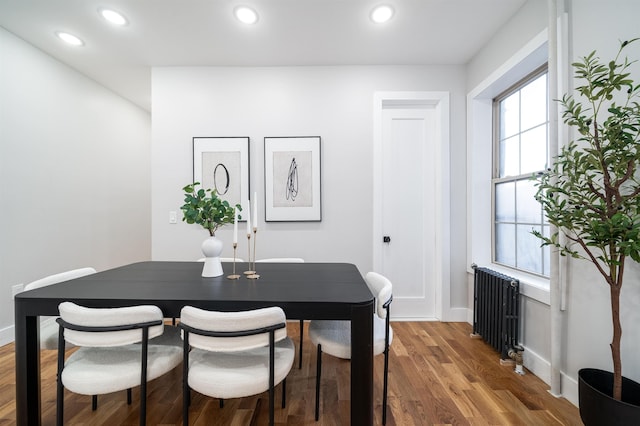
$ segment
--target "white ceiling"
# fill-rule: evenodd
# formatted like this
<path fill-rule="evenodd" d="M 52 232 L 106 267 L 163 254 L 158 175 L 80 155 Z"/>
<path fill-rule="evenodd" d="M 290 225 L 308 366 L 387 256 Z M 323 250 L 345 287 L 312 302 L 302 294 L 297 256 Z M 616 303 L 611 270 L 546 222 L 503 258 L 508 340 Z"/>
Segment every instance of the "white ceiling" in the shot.
<path fill-rule="evenodd" d="M 147 110 L 151 109 L 151 68 L 165 66 L 279 66 L 302 65 L 421 65 L 466 63 L 527 0 L 144 0 L 0 0 L 0 26 Z M 396 11 L 393 20 L 385 24 L 374 24 L 368 19 L 371 8 L 381 2 L 393 5 Z M 120 29 L 109 25 L 98 14 L 98 7 L 109 7 L 124 13 L 130 24 Z M 234 19 L 232 12 L 240 4 L 252 6 L 260 15 L 257 25 L 245 26 Z M 55 31 L 68 31 L 82 38 L 86 44 L 81 47 L 67 46 L 54 36 Z"/>

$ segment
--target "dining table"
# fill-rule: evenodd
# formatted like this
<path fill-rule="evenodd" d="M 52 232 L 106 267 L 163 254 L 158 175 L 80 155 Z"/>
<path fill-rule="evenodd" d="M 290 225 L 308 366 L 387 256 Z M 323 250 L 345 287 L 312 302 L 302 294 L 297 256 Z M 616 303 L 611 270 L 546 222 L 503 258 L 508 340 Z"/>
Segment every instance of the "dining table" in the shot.
<path fill-rule="evenodd" d="M 352 425 L 373 425 L 373 328 L 374 298 L 358 268 L 354 264 L 335 262 L 274 263 L 234 263 L 240 279 L 228 279 L 234 267 L 233 263 L 222 263 L 225 273 L 218 277 L 202 277 L 203 262 L 159 261 L 144 261 L 125 265 L 49 286 L 20 293 L 15 296 L 16 421 L 18 425 L 41 425 L 40 379 L 39 316 L 58 316 L 58 305 L 67 300 L 87 307 L 104 308 L 149 304 L 158 306 L 166 318 L 179 318 L 181 309 L 187 305 L 209 310 L 238 311 L 274 306 L 282 307 L 288 320 L 351 320 L 350 417 Z M 248 278 L 243 272 L 255 267 L 257 278 Z"/>

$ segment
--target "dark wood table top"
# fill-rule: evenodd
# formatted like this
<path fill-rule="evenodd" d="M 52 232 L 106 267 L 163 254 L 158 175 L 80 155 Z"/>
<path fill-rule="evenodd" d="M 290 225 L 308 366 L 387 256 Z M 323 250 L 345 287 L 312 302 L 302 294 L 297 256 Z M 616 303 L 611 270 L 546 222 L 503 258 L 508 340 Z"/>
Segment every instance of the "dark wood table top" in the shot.
<path fill-rule="evenodd" d="M 242 276 L 237 281 L 226 278 L 232 271 L 233 263 L 223 263 L 225 275 L 213 278 L 201 277 L 203 262 L 148 261 L 131 264 L 16 295 L 16 299 L 29 299 L 27 310 L 30 315 L 57 315 L 57 304 L 67 300 L 90 307 L 112 307 L 146 303 L 158 305 L 167 316 L 178 316 L 182 306 L 188 304 L 208 309 L 226 310 L 249 309 L 265 306 L 281 306 L 291 319 L 310 319 L 319 318 L 350 319 L 350 310 L 354 305 L 371 303 L 373 297 L 359 271 L 352 263 L 257 263 L 257 269 L 260 279 L 248 279 L 241 273 L 249 268 L 248 263 L 236 263 L 236 272 Z M 316 310 L 329 310 L 318 315 Z"/>

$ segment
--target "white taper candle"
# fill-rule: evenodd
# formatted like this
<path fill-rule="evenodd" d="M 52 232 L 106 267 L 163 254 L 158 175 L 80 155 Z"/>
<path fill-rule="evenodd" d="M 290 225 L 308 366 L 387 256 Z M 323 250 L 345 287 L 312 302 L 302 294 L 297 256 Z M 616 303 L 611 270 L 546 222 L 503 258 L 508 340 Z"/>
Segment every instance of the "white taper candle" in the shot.
<path fill-rule="evenodd" d="M 251 233 L 251 224 L 250 205 L 250 200 L 247 200 L 246 218 L 247 230 L 247 234 L 250 235 Z"/>
<path fill-rule="evenodd" d="M 257 229 L 258 222 L 257 217 L 258 219 L 257 208 L 257 192 L 254 192 L 253 203 L 253 208 L 254 226 L 253 224 L 254 229 Z"/>

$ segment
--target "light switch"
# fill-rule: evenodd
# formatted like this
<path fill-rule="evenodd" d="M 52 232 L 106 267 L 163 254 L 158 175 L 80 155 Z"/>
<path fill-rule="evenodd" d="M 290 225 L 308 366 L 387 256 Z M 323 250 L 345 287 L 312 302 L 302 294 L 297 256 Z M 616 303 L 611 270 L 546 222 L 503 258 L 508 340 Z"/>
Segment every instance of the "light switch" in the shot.
<path fill-rule="evenodd" d="M 169 223 L 172 224 L 176 224 L 177 222 L 177 215 L 176 211 L 170 211 L 169 214 Z"/>

